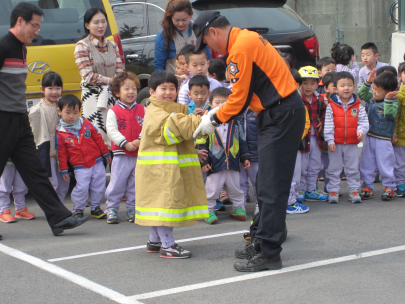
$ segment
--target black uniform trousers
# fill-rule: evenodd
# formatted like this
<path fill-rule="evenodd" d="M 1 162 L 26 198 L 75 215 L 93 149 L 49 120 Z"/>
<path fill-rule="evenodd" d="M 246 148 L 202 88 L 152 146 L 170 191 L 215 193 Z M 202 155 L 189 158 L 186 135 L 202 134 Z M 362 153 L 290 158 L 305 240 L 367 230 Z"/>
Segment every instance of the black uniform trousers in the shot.
<path fill-rule="evenodd" d="M 274 256 L 280 253 L 282 249 L 281 245 L 285 238 L 283 237 L 285 230 L 286 211 L 298 148 L 303 134 L 306 117 L 305 110 L 302 99 L 298 92 L 294 92 L 268 109 L 262 111 L 256 118 L 256 124 L 259 130 L 258 147 L 259 164 L 258 177 L 256 182 L 260 216 L 255 237 L 259 241 L 261 241 L 261 251 L 269 256 Z"/>
<path fill-rule="evenodd" d="M 0 111 L 0 174 L 2 174 L 8 159 L 11 159 L 27 187 L 40 207 L 44 212 L 48 223 L 51 227 L 70 216 L 71 212 L 67 209 L 59 199 L 54 189 L 47 176 L 47 172 L 43 165 L 35 144 L 27 113 L 17 113 Z"/>

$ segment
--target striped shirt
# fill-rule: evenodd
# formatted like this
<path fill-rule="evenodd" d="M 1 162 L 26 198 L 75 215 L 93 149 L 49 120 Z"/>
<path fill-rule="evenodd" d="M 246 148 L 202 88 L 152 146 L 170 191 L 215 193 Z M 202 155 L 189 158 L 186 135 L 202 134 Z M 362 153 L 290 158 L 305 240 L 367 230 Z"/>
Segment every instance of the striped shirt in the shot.
<path fill-rule="evenodd" d="M 334 137 L 334 129 L 335 131 L 333 111 L 330 102 L 326 109 L 325 121 L 324 132 L 324 137 L 326 142 L 327 140 L 328 145 L 335 144 Z M 361 132 L 365 136 L 369 129 L 369 123 L 367 114 L 364 107 L 360 103 L 359 108 L 358 123 L 357 132 Z M 337 101 L 341 104 L 346 112 L 348 106 L 356 101 L 352 96 L 347 104 L 342 104 L 341 100 L 336 93 Z"/>
<path fill-rule="evenodd" d="M 353 76 L 355 81 L 358 77 L 359 75 L 359 67 L 357 63 L 358 62 L 352 62 L 351 68 L 348 67 L 341 64 L 337 64 L 336 67 L 336 72 L 338 72 L 338 73 L 343 71 L 351 73 Z"/>
<path fill-rule="evenodd" d="M 28 72 L 27 62 L 26 60 L 27 50 L 23 43 L 10 31 L 8 33 L 0 38 L 0 111 L 19 113 L 26 113 L 27 109 L 25 91 L 26 93 L 26 86 L 25 82 Z"/>
<path fill-rule="evenodd" d="M 110 85 L 110 78 L 94 72 L 94 65 L 90 47 L 84 40 L 80 40 L 76 45 L 74 56 L 77 65 L 79 69 L 80 74 L 82 78 L 86 83 L 96 85 Z M 105 54 L 108 50 L 107 42 L 105 38 L 102 43 L 97 39 L 90 35 L 90 40 L 98 51 Z M 113 42 L 116 54 L 116 73 L 123 72 L 123 66 L 119 52 L 118 46 Z"/>
<path fill-rule="evenodd" d="M 189 81 L 186 82 L 188 83 L 183 84 L 180 90 L 178 98 L 178 103 L 185 105 L 188 105 L 192 100 L 188 93 L 189 93 Z M 210 84 L 210 88 L 209 88 L 211 92 L 215 89 L 223 86 L 218 81 L 207 76 L 206 76 Z"/>

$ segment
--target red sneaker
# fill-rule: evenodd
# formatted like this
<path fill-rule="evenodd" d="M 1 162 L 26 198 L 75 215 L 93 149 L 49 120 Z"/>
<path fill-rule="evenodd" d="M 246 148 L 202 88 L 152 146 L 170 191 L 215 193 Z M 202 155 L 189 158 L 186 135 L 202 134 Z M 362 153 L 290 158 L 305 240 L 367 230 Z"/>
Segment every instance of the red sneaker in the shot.
<path fill-rule="evenodd" d="M 26 220 L 30 220 L 35 218 L 35 215 L 32 213 L 28 212 L 27 207 L 23 207 L 19 212 L 16 208 L 15 211 L 15 217 L 18 218 L 24 219 Z"/>
<path fill-rule="evenodd" d="M 10 209 L 6 209 L 5 211 L 4 209 L 4 212 L 0 214 L 0 220 L 3 222 L 8 223 L 12 223 L 16 222 L 14 217 L 11 214 Z"/>

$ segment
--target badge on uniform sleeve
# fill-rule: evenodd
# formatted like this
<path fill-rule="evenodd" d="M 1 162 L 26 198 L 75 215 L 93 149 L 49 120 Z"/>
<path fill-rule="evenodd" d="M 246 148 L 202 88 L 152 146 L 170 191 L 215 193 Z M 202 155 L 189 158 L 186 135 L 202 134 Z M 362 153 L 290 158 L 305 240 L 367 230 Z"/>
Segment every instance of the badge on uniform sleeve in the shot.
<path fill-rule="evenodd" d="M 356 108 L 352 108 L 351 110 L 351 114 L 353 117 L 357 117 L 358 115 L 358 109 Z"/>
<path fill-rule="evenodd" d="M 90 139 L 91 134 L 92 133 L 88 130 L 86 130 L 84 134 L 84 137 L 88 139 L 89 137 Z"/>
<path fill-rule="evenodd" d="M 228 69 L 229 73 L 235 77 L 238 72 L 239 74 L 238 66 L 237 68 L 237 63 L 233 63 L 231 60 L 228 66 Z"/>

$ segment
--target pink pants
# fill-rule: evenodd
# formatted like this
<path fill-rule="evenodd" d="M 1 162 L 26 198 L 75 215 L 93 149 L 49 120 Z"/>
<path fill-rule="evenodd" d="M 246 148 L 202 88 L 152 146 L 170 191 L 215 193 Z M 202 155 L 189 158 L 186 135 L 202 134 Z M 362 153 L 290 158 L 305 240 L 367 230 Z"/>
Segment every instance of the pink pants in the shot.
<path fill-rule="evenodd" d="M 290 193 L 288 201 L 288 205 L 294 205 L 297 201 L 297 199 L 299 195 L 299 188 L 301 176 L 301 152 L 299 151 L 298 150 L 297 154 L 295 166 L 294 173 L 290 189 Z"/>
<path fill-rule="evenodd" d="M 357 144 L 335 144 L 336 148 L 336 152 L 328 152 L 329 156 L 329 165 L 326 172 L 326 176 L 329 180 L 327 187 L 328 192 L 339 192 L 341 183 L 340 176 L 343 166 L 345 169 L 347 181 L 347 185 L 350 191 L 359 191 L 360 185 L 360 174 L 358 168 L 358 148 Z"/>
<path fill-rule="evenodd" d="M 59 198 L 62 203 L 63 203 L 66 195 L 69 189 L 70 181 L 64 181 L 61 174 L 60 173 L 57 161 L 57 158 L 52 157 L 50 160 L 51 160 L 51 169 L 52 175 L 49 179 Z"/>
<path fill-rule="evenodd" d="M 205 186 L 206 190 L 208 203 L 208 207 L 209 211 L 213 211 L 216 204 L 216 200 L 219 196 L 221 190 L 224 188 L 230 200 L 232 201 L 234 210 L 240 208 L 244 207 L 244 192 L 240 188 L 240 183 L 239 172 L 232 170 L 223 170 L 223 171 L 209 175 L 207 178 Z"/>
<path fill-rule="evenodd" d="M 405 147 L 395 145 L 393 146 L 395 157 L 395 164 L 394 169 L 395 181 L 396 185 L 404 184 L 405 182 Z"/>
<path fill-rule="evenodd" d="M 311 136 L 310 141 L 310 152 L 306 153 L 301 153 L 301 172 L 300 189 L 309 192 L 313 192 L 316 188 L 316 184 L 319 173 L 321 169 L 321 155 L 322 153 L 317 141 L 317 136 Z"/>
<path fill-rule="evenodd" d="M 118 210 L 123 196 L 126 192 L 127 197 L 126 206 L 127 209 L 135 209 L 135 170 L 137 158 L 138 157 L 132 156 L 119 155 L 114 157 L 112 164 L 111 169 L 110 181 L 105 194 L 107 200 L 105 205 L 105 209 L 114 208 Z"/>
<path fill-rule="evenodd" d="M 77 210 L 84 210 L 86 206 L 86 202 L 89 196 L 89 189 L 91 192 L 91 210 L 95 210 L 96 207 L 99 207 L 104 196 L 106 187 L 106 177 L 105 168 L 102 161 L 90 168 L 77 169 L 74 172 L 77 183 L 73 190 L 71 194 L 71 198 L 74 203 L 74 208 L 72 212 L 73 213 Z"/>
<path fill-rule="evenodd" d="M 385 187 L 391 187 L 395 192 L 396 186 L 394 173 L 395 159 L 394 149 L 390 140 L 381 139 L 370 136 L 366 136 L 364 141 L 359 165 L 360 177 L 366 186 L 373 190 L 374 188 L 375 173 L 378 168 L 384 188 Z"/>
<path fill-rule="evenodd" d="M 246 206 L 246 198 L 249 193 L 249 184 L 248 180 L 249 178 L 251 182 L 254 190 L 254 194 L 256 198 L 256 204 L 258 204 L 256 189 L 256 178 L 258 170 L 258 162 L 250 162 L 250 168 L 246 170 L 243 163 L 241 163 L 240 168 L 240 188 L 244 193 L 244 203 Z"/>
<path fill-rule="evenodd" d="M 173 235 L 173 227 L 159 226 L 151 226 L 150 229 L 150 241 L 153 242 L 162 242 L 162 248 L 166 248 L 170 247 L 175 244 L 175 243 Z"/>
<path fill-rule="evenodd" d="M 0 213 L 3 213 L 5 209 L 10 209 L 10 196 L 11 192 L 13 193 L 14 201 L 15 206 L 17 210 L 21 210 L 22 208 L 26 207 L 25 200 L 25 195 L 29 192 L 21 177 L 17 170 L 13 166 L 6 165 L 0 179 Z"/>

